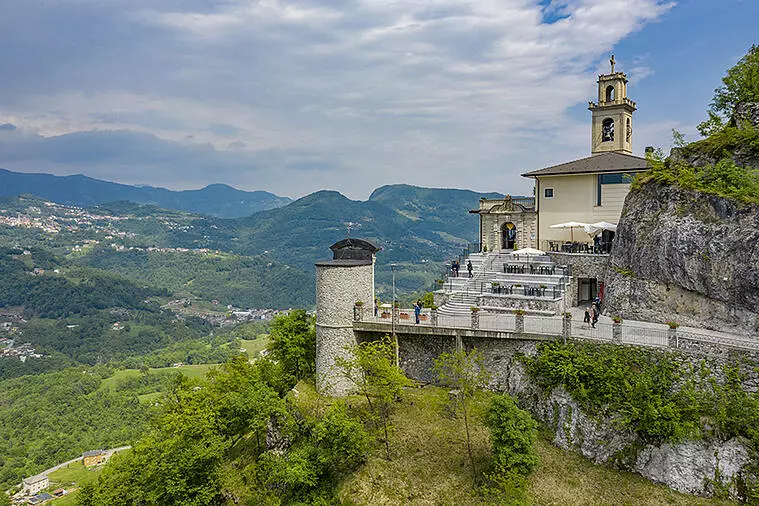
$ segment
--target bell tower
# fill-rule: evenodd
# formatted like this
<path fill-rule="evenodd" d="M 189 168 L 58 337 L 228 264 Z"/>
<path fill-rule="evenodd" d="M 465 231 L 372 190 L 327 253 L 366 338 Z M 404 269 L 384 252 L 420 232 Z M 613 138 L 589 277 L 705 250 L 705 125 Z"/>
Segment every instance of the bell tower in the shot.
<path fill-rule="evenodd" d="M 616 72 L 614 55 L 610 55 L 611 73 L 599 75 L 598 80 L 598 103 L 589 102 L 589 109 L 592 113 L 592 129 L 591 150 L 592 154 L 608 152 L 616 152 L 632 154 L 632 116 L 636 108 L 635 102 L 627 98 L 627 76 L 622 72 Z"/>

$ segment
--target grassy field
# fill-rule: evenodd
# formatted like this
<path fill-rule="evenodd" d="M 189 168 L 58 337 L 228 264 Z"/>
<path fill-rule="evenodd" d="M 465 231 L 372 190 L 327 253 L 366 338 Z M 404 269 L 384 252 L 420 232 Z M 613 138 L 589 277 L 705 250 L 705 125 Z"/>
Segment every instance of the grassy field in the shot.
<path fill-rule="evenodd" d="M 79 461 L 48 475 L 51 483 L 51 490 L 62 488 L 69 490 L 73 488 L 77 488 L 84 484 L 96 480 L 101 468 L 88 469 L 84 467 L 81 461 Z M 75 490 L 74 492 L 53 500 L 50 504 L 57 506 L 75 505 L 77 493 Z"/>
<path fill-rule="evenodd" d="M 386 461 L 381 447 L 376 450 L 366 465 L 344 480 L 339 491 L 341 501 L 348 504 L 392 505 L 403 504 L 436 505 L 501 504 L 498 498 L 483 498 L 475 492 L 466 448 L 463 421 L 449 413 L 447 390 L 433 387 L 409 389 L 406 398 L 397 408 L 393 417 L 395 428 L 391 437 L 392 461 Z M 578 505 L 696 505 L 733 503 L 680 494 L 660 485 L 656 485 L 637 475 L 597 465 L 580 456 L 557 449 L 544 439 L 539 439 L 536 448 L 542 463 L 530 478 L 526 504 L 567 506 Z M 482 394 L 475 415 L 479 420 L 471 426 L 474 455 L 478 470 L 485 469 L 490 459 L 489 432 L 481 421 L 491 394 Z M 309 386 L 298 384 L 301 397 L 310 397 Z M 362 399 L 354 398 L 348 402 L 354 405 L 362 403 Z"/>
<path fill-rule="evenodd" d="M 180 372 L 186 376 L 191 378 L 203 376 L 211 368 L 219 364 L 198 364 L 196 365 L 185 365 L 181 367 L 151 368 L 150 371 L 158 373 L 163 372 Z M 111 376 L 102 381 L 100 387 L 101 389 L 114 388 L 119 381 L 126 378 L 137 377 L 142 373 L 137 369 L 123 369 L 117 371 Z"/>
<path fill-rule="evenodd" d="M 248 357 L 252 360 L 258 357 L 261 351 L 265 349 L 269 342 L 269 338 L 268 334 L 261 334 L 257 339 L 251 340 L 240 340 L 241 348 L 246 350 Z"/>

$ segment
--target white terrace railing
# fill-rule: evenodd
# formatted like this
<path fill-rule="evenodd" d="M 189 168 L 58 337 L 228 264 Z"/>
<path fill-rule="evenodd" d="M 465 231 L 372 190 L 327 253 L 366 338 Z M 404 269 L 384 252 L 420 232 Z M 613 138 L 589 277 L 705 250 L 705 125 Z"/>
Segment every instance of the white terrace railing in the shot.
<path fill-rule="evenodd" d="M 580 321 L 571 321 L 567 324 L 568 332 L 567 337 L 605 342 L 613 342 L 648 347 L 682 347 L 688 342 L 742 350 L 759 352 L 759 336 L 746 338 L 733 334 L 715 332 L 690 328 L 673 330 L 655 324 L 625 321 L 621 324 L 597 323 L 594 327 Z M 565 320 L 559 316 L 548 317 L 527 314 L 523 316 L 512 314 L 489 312 L 479 312 L 477 316 L 456 314 L 439 314 L 433 317 L 428 310 L 424 310 L 419 325 L 426 327 L 434 326 L 439 328 L 506 332 L 524 335 L 531 335 L 545 337 L 561 337 L 565 335 Z M 362 319 L 356 321 L 379 323 L 386 325 L 388 333 L 392 327 L 392 316 L 387 312 L 385 317 L 364 314 Z M 401 309 L 396 324 L 406 326 L 415 324 L 414 311 Z"/>

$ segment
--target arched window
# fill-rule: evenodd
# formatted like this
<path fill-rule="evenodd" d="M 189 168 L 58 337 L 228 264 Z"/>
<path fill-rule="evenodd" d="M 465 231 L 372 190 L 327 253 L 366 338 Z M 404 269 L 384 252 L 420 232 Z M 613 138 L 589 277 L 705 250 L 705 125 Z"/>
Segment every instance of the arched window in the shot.
<path fill-rule="evenodd" d="M 615 91 L 614 86 L 610 85 L 606 88 L 606 102 L 613 102 L 615 99 Z"/>
<path fill-rule="evenodd" d="M 607 118 L 603 120 L 602 127 L 602 142 L 609 141 L 614 141 L 614 120 L 611 118 Z"/>
<path fill-rule="evenodd" d="M 630 118 L 627 118 L 626 123 L 626 141 L 630 143 L 632 133 L 631 120 Z"/>

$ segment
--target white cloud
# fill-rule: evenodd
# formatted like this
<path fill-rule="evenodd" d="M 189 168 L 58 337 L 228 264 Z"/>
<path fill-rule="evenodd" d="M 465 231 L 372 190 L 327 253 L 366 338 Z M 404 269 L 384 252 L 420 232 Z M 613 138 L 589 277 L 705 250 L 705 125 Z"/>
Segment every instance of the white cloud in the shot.
<path fill-rule="evenodd" d="M 521 172 L 587 152 L 586 146 L 569 143 L 588 128 L 567 117 L 567 109 L 594 96 L 595 69 L 617 42 L 659 18 L 673 5 L 661 0 L 563 0 L 544 7 L 536 0 L 365 0 L 347 1 L 226 0 L 210 8 L 202 1 L 194 11 L 186 2 L 113 1 L 106 10 L 90 0 L 79 3 L 84 15 L 102 16 L 117 28 L 100 36 L 98 59 L 68 57 L 65 78 L 49 80 L 32 93 L 19 92 L 4 104 L 0 119 L 49 135 L 99 129 L 139 131 L 181 143 L 210 143 L 219 151 L 274 164 L 224 175 L 227 183 L 254 188 L 257 183 L 284 194 L 298 194 L 326 187 L 364 198 L 376 185 L 398 182 L 435 186 L 466 186 L 517 193 L 526 191 L 530 184 L 517 176 Z M 212 169 L 195 176 L 197 185 L 215 181 L 220 175 Z M 284 168 L 303 158 L 317 163 L 298 164 L 297 178 Z M 648 68 L 630 64 L 632 74 L 642 80 Z M 273 151 L 283 152 L 283 157 L 262 156 Z M 167 160 L 166 178 L 173 170 Z"/>

